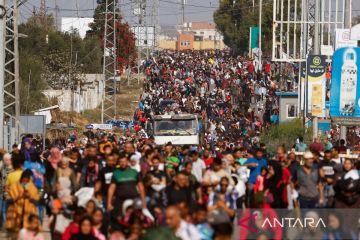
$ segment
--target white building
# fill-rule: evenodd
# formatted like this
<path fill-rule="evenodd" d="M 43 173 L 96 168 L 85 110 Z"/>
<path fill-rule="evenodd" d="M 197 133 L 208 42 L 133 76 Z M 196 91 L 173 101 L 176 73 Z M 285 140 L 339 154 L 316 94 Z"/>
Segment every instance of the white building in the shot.
<path fill-rule="evenodd" d="M 62 18 L 61 19 L 61 32 L 70 32 L 74 30 L 75 29 L 78 31 L 81 38 L 84 39 L 88 30 L 90 30 L 90 23 L 94 22 L 94 18 L 78 18 L 64 17 Z"/>
<path fill-rule="evenodd" d="M 204 22 L 201 21 L 197 22 L 190 22 L 184 23 L 184 26 L 178 26 L 178 31 L 180 34 L 182 30 L 183 31 L 190 32 L 194 34 L 195 41 L 212 40 L 223 40 L 223 38 L 221 34 L 216 29 L 216 27 L 214 23 Z"/>

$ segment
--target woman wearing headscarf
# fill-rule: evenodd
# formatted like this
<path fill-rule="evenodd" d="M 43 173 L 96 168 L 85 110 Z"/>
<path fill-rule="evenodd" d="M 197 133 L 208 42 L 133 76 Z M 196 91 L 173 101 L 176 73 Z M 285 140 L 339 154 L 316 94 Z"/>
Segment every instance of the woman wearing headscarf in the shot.
<path fill-rule="evenodd" d="M 55 172 L 62 158 L 62 154 L 59 148 L 55 146 L 53 146 L 50 150 L 50 154 L 47 159 L 44 163 L 46 170 L 45 179 L 48 185 L 52 187 L 53 183 Z"/>
<path fill-rule="evenodd" d="M 33 159 L 36 159 L 38 154 L 37 153 L 34 147 L 30 138 L 25 138 L 22 145 L 21 150 L 21 151 L 25 158 L 25 161 L 29 161 Z"/>
<path fill-rule="evenodd" d="M 8 194 L 8 208 L 7 215 L 6 228 L 10 234 L 16 236 L 21 228 L 28 228 L 29 224 L 28 220 L 30 215 L 38 215 L 36 205 L 39 199 L 38 191 L 36 187 L 31 180 L 32 172 L 29 170 L 25 170 L 20 178 L 20 182 L 13 184 L 9 187 Z"/>
<path fill-rule="evenodd" d="M 23 153 L 25 157 L 25 161 L 23 167 L 24 170 L 30 170 L 32 173 L 32 180 L 34 184 L 37 188 L 40 194 L 41 199 L 43 195 L 43 193 L 45 180 L 44 179 L 45 171 L 45 167 L 38 153 L 34 148 L 34 147 L 29 145 L 29 143 L 25 141 L 25 148 L 23 151 Z M 42 221 L 43 213 L 43 206 L 39 201 L 38 208 L 40 221 Z M 26 154 L 28 154 L 27 158 Z"/>
<path fill-rule="evenodd" d="M 78 185 L 76 181 L 76 176 L 74 172 L 69 166 L 70 159 L 68 157 L 64 157 L 61 159 L 61 163 L 59 169 L 58 167 L 54 176 L 55 180 L 54 181 L 56 184 L 53 186 L 56 187 L 55 191 L 57 192 L 57 196 L 60 198 L 63 203 L 71 203 L 71 196 L 77 189 Z"/>
<path fill-rule="evenodd" d="M 281 166 L 278 162 L 274 161 L 269 161 L 268 173 L 265 179 L 265 196 L 267 200 L 273 208 L 281 208 L 282 204 L 282 192 L 283 186 L 282 188 L 281 184 L 283 173 L 283 171 Z"/>
<path fill-rule="evenodd" d="M 12 164 L 11 156 L 9 153 L 5 153 L 3 157 L 3 161 L 0 162 L 0 220 L 1 224 L 0 226 L 5 223 L 6 219 L 6 208 L 7 210 L 6 203 L 6 198 L 7 194 L 6 187 L 7 176 L 12 172 L 14 171 Z"/>

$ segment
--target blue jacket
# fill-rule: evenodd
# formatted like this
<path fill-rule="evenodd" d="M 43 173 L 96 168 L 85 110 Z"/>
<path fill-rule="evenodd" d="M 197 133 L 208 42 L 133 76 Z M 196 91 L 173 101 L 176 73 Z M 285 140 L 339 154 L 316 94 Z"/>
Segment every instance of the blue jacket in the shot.
<path fill-rule="evenodd" d="M 246 162 L 245 164 L 253 163 L 257 163 L 257 166 L 255 167 L 248 167 L 250 170 L 250 174 L 248 182 L 254 184 L 255 184 L 257 176 L 259 176 L 263 167 L 267 167 L 267 163 L 266 159 L 262 158 L 264 159 L 257 160 L 256 158 L 249 158 Z"/>

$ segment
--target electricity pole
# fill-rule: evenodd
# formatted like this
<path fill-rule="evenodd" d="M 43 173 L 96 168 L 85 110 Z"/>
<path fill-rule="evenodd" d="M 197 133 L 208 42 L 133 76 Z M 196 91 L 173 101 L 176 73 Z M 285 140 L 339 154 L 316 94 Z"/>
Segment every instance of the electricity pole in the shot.
<path fill-rule="evenodd" d="M 346 29 L 350 29 L 351 27 L 351 5 L 352 1 L 350 0 L 343 0 L 345 1 L 344 4 L 344 28 Z M 347 127 L 343 125 L 341 125 L 340 128 L 340 139 L 344 139 L 346 142 L 347 134 Z"/>
<path fill-rule="evenodd" d="M 344 12 L 344 28 L 346 29 L 350 29 L 351 27 L 351 17 L 352 17 L 351 13 L 352 7 L 351 8 L 352 1 L 350 0 L 343 0 L 345 1 L 344 5 L 345 3 Z"/>
<path fill-rule="evenodd" d="M 5 73 L 4 69 L 5 67 L 5 46 L 6 26 L 6 13 L 4 10 L 2 13 L 1 11 L 0 28 L 0 89 L 4 89 Z M 4 94 L 0 93 L 0 147 L 4 148 L 4 114 L 3 110 L 4 106 Z M 6 9 L 5 5 L 6 1 L 7 0 L 1 0 L 1 1 L 0 5 L 4 7 Z"/>
<path fill-rule="evenodd" d="M 18 4 L 19 4 L 18 0 L 14 0 L 12 6 L 8 7 L 7 4 L 7 0 L 1 0 L 0 5 L 7 9 L 7 12 L 2 12 L 0 20 L 0 96 L 0 147 L 10 150 L 12 144 L 19 141 L 20 100 L 19 99 L 19 63 L 18 40 L 19 35 L 18 32 Z"/>
<path fill-rule="evenodd" d="M 315 14 L 314 33 L 313 54 L 315 55 L 319 55 L 320 53 L 320 34 L 319 36 L 320 30 L 320 9 L 321 11 L 320 4 L 320 0 L 315 0 Z M 319 137 L 318 136 L 318 117 L 316 116 L 314 116 L 312 124 L 313 128 L 313 138 Z"/>
<path fill-rule="evenodd" d="M 262 0 L 260 0 L 259 5 L 259 51 L 258 55 L 259 61 L 259 69 L 261 72 L 262 68 L 262 47 L 261 42 L 262 44 L 261 40 L 262 32 Z"/>
<path fill-rule="evenodd" d="M 104 43 L 103 64 L 103 90 L 102 105 L 101 120 L 103 124 L 106 120 L 115 119 L 117 114 L 116 110 L 116 97 L 118 92 L 117 87 L 117 57 L 116 26 L 118 10 L 117 7 L 117 0 L 105 0 L 106 8 L 104 15 L 105 21 L 103 43 Z"/>
<path fill-rule="evenodd" d="M 185 0 L 183 0 L 182 3 L 182 24 L 184 27 L 185 19 Z"/>

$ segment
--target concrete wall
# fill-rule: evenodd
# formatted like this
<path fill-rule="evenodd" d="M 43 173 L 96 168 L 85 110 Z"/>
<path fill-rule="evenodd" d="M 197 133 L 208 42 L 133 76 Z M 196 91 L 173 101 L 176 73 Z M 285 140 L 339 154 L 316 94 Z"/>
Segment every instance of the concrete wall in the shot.
<path fill-rule="evenodd" d="M 43 92 L 45 96 L 49 99 L 55 98 L 57 99 L 60 110 L 65 111 L 70 111 L 81 112 L 87 109 L 95 109 L 101 104 L 103 91 L 103 79 L 102 74 L 86 74 L 85 79 L 87 84 L 80 89 L 73 91 L 67 89 L 59 90 L 50 89 Z"/>
<path fill-rule="evenodd" d="M 159 48 L 164 49 L 176 50 L 177 41 L 175 40 L 160 40 L 159 43 Z"/>
<path fill-rule="evenodd" d="M 214 41 L 209 40 L 206 40 L 202 41 L 194 41 L 194 49 L 197 50 L 211 49 L 215 49 L 215 45 L 216 45 Z M 218 41 L 217 44 L 219 49 L 221 50 L 225 48 L 223 41 Z"/>
<path fill-rule="evenodd" d="M 205 40 L 203 41 L 194 41 L 193 44 L 193 49 L 196 50 L 211 49 L 215 49 L 215 42 L 210 40 Z M 163 49 L 177 50 L 177 41 L 173 40 L 160 40 L 159 45 L 160 48 Z M 225 48 L 225 43 L 224 45 L 223 41 L 218 41 L 218 48 L 221 50 Z"/>

